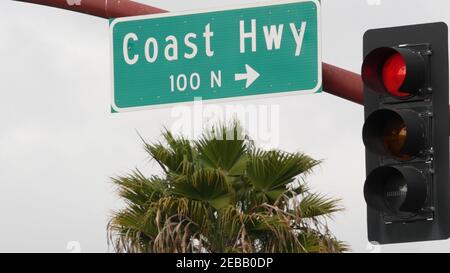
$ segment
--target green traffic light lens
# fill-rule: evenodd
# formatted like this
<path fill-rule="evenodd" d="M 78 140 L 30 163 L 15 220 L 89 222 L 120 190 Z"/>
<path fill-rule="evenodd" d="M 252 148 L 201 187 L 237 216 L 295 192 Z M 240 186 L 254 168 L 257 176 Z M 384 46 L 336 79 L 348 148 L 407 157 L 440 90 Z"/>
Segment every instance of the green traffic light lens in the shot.
<path fill-rule="evenodd" d="M 408 191 L 408 187 L 405 181 L 401 177 L 397 176 L 389 177 L 384 186 L 384 195 L 387 207 L 393 211 L 399 211 L 405 201 Z"/>
<path fill-rule="evenodd" d="M 423 207 L 426 201 L 427 195 L 427 186 L 425 177 L 421 171 L 411 166 L 406 167 L 383 166 L 374 169 L 367 177 L 364 187 L 364 196 L 367 203 L 372 209 L 390 214 L 407 216 L 409 214 L 413 214 L 419 212 Z"/>

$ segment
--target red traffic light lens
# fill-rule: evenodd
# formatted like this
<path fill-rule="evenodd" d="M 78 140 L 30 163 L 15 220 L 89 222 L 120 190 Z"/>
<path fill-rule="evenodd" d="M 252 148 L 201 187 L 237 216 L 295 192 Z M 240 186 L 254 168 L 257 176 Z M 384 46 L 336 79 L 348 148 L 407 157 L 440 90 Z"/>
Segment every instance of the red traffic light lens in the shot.
<path fill-rule="evenodd" d="M 426 80 L 427 74 L 427 63 L 425 57 L 419 52 L 409 48 L 387 47 L 381 47 L 373 50 L 365 56 L 361 71 L 362 79 L 366 88 L 371 91 L 376 92 L 382 95 L 387 95 L 399 99 L 407 99 L 420 94 L 423 89 L 427 86 Z"/>
<path fill-rule="evenodd" d="M 406 73 L 407 71 L 406 64 L 401 54 L 397 52 L 390 56 L 386 61 L 383 66 L 382 71 L 382 75 L 383 83 L 387 91 L 392 95 L 396 97 L 406 97 L 411 95 L 405 92 L 401 92 L 400 88 L 403 84 L 406 78 Z"/>

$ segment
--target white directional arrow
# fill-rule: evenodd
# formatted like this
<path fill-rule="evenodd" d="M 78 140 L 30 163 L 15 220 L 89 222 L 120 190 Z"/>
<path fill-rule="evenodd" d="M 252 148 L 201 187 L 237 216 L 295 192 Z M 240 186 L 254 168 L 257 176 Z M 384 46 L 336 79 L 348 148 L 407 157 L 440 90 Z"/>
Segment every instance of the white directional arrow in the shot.
<path fill-rule="evenodd" d="M 245 88 L 248 88 L 255 80 L 259 78 L 260 74 L 247 64 L 245 65 L 246 71 L 246 73 L 241 73 L 235 74 L 235 81 L 246 80 L 246 84 Z"/>

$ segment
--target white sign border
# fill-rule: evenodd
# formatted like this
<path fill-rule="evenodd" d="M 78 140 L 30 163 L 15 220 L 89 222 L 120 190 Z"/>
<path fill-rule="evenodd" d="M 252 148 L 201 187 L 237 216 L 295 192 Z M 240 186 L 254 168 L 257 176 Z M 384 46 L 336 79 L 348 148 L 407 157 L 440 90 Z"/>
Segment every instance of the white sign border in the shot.
<path fill-rule="evenodd" d="M 319 0 L 276 0 L 278 1 L 248 4 L 218 8 L 178 12 L 170 12 L 147 15 L 124 17 L 113 19 L 110 25 L 110 42 L 111 64 L 111 77 L 112 81 L 111 92 L 111 106 L 114 111 L 118 113 L 175 107 L 180 105 L 193 106 L 196 100 L 163 104 L 120 108 L 115 104 L 114 89 L 114 41 L 113 37 L 114 31 L 114 27 L 117 23 L 131 21 L 168 17 L 172 17 L 213 12 L 259 7 L 280 5 L 284 4 L 295 3 L 313 2 L 316 6 L 317 10 L 317 29 L 318 33 L 317 37 L 318 43 L 318 80 L 317 84 L 313 89 L 307 90 L 299 90 L 282 92 L 253 95 L 230 97 L 226 98 L 208 99 L 202 100 L 202 103 L 206 104 L 223 103 L 240 100 L 255 100 L 279 97 L 313 94 L 317 92 L 322 86 L 322 59 L 321 14 L 321 5 Z"/>

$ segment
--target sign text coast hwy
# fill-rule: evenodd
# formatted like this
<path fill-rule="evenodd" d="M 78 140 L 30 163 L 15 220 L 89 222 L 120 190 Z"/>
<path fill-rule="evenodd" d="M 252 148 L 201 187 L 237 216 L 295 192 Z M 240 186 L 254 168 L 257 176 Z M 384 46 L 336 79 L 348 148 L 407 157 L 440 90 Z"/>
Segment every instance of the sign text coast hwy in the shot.
<path fill-rule="evenodd" d="M 317 0 L 312 1 L 285 1 L 232 8 L 225 10 L 207 11 L 176 14 L 172 13 L 115 19 L 111 21 L 113 64 L 113 88 L 112 107 L 115 112 L 143 109 L 160 105 L 194 101 L 196 97 L 204 100 L 262 96 L 270 94 L 313 93 L 321 91 L 322 80 L 321 71 L 320 36 L 320 6 Z"/>

